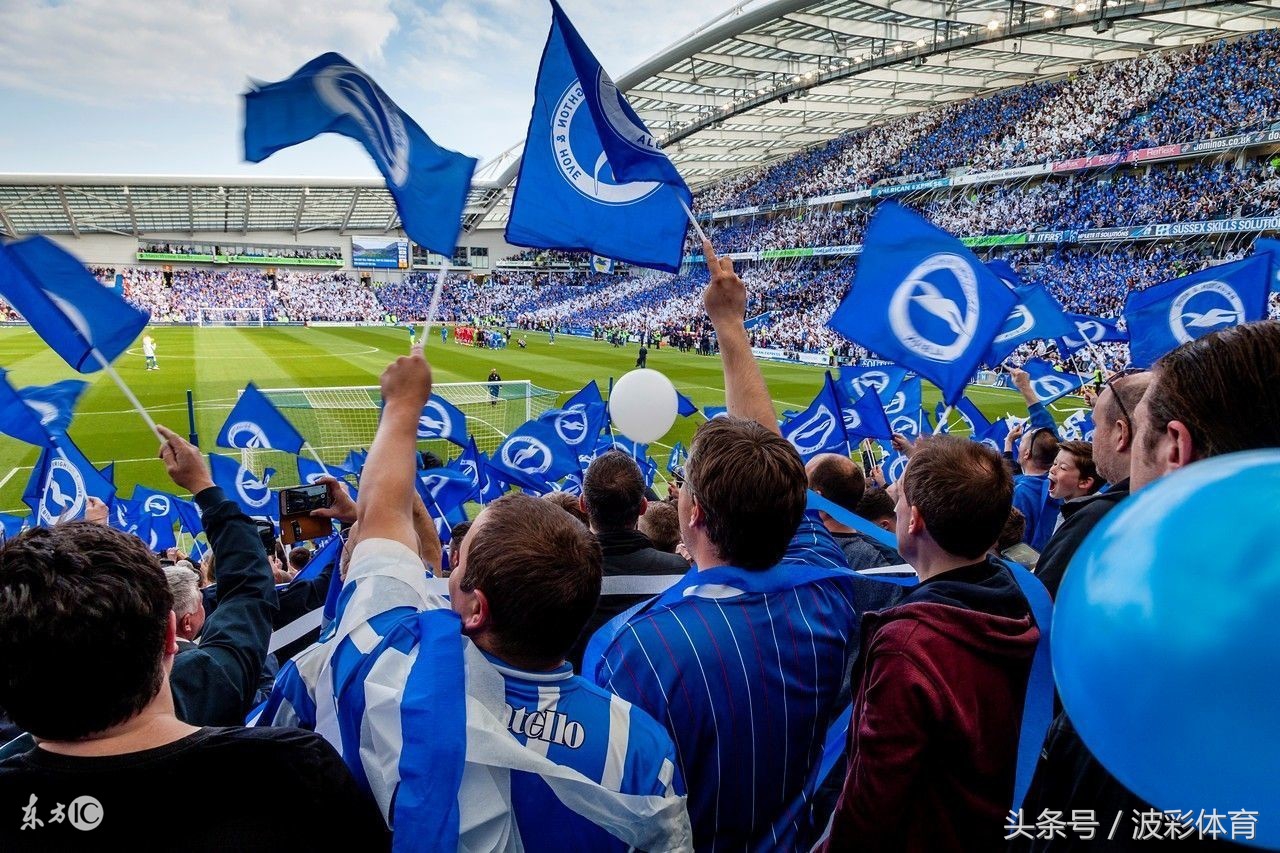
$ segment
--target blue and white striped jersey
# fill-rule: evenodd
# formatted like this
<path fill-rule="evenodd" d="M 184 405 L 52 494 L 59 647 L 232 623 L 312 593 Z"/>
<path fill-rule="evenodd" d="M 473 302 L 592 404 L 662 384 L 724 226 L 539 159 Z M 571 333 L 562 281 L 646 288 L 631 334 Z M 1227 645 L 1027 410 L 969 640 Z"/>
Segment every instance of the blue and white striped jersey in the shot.
<path fill-rule="evenodd" d="M 688 792 L 695 847 L 700 850 L 806 849 L 816 835 L 809 804 L 828 727 L 844 708 L 838 706 L 856 617 L 852 605 L 852 576 L 840 550 L 814 515 L 805 517 L 782 564 L 761 573 L 725 567 L 689 573 L 687 587 L 636 612 L 603 650 L 598 664 L 585 673 L 662 721 L 676 742 L 678 763 Z"/>
<path fill-rule="evenodd" d="M 688 817 L 674 761 L 674 746 L 664 729 L 639 709 L 564 669 L 542 674 L 512 669 L 485 655 L 463 636 L 446 600 L 430 592 L 417 554 L 389 540 L 366 540 L 356 547 L 334 625 L 324 639 L 283 669 L 262 719 L 263 725 L 312 725 L 340 750 L 357 781 L 373 793 L 394 831 L 411 827 L 414 839 L 432 832 L 432 847 L 483 850 L 683 849 L 691 843 Z M 453 801 L 453 814 L 441 802 Z"/>

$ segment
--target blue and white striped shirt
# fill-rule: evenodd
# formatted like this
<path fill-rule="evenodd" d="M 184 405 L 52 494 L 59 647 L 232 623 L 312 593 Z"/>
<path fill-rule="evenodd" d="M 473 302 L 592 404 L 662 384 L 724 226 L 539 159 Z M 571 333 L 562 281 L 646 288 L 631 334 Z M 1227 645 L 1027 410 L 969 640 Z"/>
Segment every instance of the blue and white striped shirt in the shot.
<path fill-rule="evenodd" d="M 783 562 L 764 573 L 722 567 L 705 572 L 678 599 L 641 609 L 604 650 L 594 678 L 663 722 L 676 742 L 678 763 L 688 790 L 695 845 L 698 850 L 782 849 L 807 848 L 817 834 L 809 805 L 829 724 L 838 714 L 851 633 L 856 622 L 852 604 L 852 576 L 840 550 L 815 515 L 808 515 L 800 526 Z"/>

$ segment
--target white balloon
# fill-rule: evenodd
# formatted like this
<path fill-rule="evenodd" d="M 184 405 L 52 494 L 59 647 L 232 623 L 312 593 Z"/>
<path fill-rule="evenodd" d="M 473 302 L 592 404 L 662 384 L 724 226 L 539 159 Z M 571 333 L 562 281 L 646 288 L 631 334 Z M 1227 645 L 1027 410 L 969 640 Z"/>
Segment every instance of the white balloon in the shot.
<path fill-rule="evenodd" d="M 615 383 L 609 397 L 609 412 L 615 427 L 626 437 L 639 444 L 648 444 L 664 436 L 671 428 L 677 416 L 678 406 L 676 390 L 671 382 L 664 374 L 652 369 L 643 368 L 630 371 Z"/>

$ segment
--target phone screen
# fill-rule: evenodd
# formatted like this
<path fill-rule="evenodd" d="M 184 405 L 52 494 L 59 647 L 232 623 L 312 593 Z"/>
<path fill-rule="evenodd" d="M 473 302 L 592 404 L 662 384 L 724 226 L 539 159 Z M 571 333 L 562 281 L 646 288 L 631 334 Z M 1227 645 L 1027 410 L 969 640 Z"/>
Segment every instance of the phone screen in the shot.
<path fill-rule="evenodd" d="M 322 483 L 283 490 L 284 499 L 283 514 L 288 515 L 299 515 L 308 514 L 313 510 L 330 506 L 330 501 L 328 487 Z"/>
<path fill-rule="evenodd" d="M 269 556 L 274 554 L 276 538 L 274 525 L 271 521 L 255 520 L 265 553 Z"/>

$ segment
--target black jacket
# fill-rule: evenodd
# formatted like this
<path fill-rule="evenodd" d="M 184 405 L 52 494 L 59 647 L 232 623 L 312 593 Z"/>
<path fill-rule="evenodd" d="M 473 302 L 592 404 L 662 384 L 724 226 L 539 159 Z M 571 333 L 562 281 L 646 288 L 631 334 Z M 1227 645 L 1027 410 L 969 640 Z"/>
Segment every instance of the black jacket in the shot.
<path fill-rule="evenodd" d="M 1127 479 L 1116 484 L 1110 489 L 1079 501 L 1068 501 L 1062 505 L 1064 520 L 1046 544 L 1036 565 L 1035 573 L 1055 599 L 1068 564 L 1087 535 L 1107 514 L 1129 495 L 1129 483 Z"/>
<path fill-rule="evenodd" d="M 254 523 L 215 486 L 194 496 L 214 555 L 218 594 L 218 607 L 205 623 L 198 646 L 178 652 L 169 678 L 178 718 L 195 726 L 241 726 L 252 702 L 267 650 L 277 605 L 273 576 Z"/>
<path fill-rule="evenodd" d="M 647 536 L 637 530 L 605 531 L 595 534 L 603 550 L 603 576 L 670 575 L 685 575 L 690 565 L 680 556 L 655 549 Z M 580 670 L 583 653 L 590 638 L 600 627 L 617 615 L 652 596 L 648 595 L 602 595 L 595 611 L 568 656 L 576 672 Z"/>

